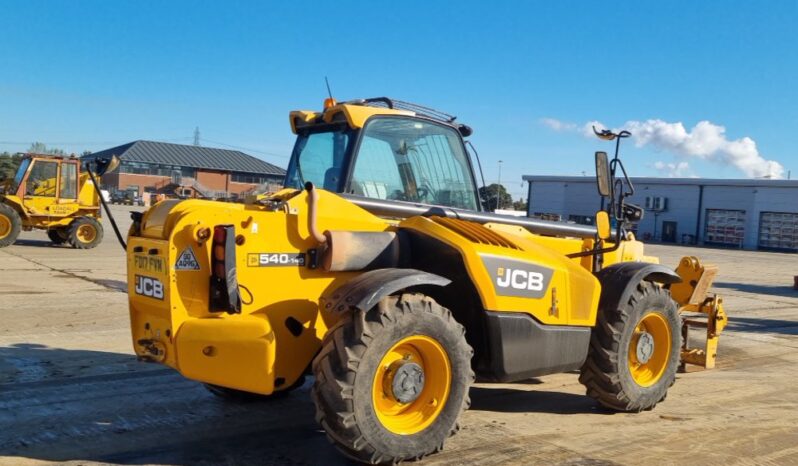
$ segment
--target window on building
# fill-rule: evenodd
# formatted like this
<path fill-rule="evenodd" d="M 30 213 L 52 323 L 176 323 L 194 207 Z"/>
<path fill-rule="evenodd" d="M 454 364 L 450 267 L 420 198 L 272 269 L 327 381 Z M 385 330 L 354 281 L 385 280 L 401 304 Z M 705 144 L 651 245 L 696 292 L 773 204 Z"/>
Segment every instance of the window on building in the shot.
<path fill-rule="evenodd" d="M 176 173 L 180 173 L 181 177 L 196 178 L 197 169 L 192 167 L 188 167 L 164 164 L 157 164 L 141 162 L 123 161 L 120 167 L 120 173 L 173 177 Z"/>
<path fill-rule="evenodd" d="M 264 175 L 254 174 L 250 173 L 234 172 L 231 175 L 231 181 L 241 183 L 260 184 L 268 183 L 268 177 Z"/>

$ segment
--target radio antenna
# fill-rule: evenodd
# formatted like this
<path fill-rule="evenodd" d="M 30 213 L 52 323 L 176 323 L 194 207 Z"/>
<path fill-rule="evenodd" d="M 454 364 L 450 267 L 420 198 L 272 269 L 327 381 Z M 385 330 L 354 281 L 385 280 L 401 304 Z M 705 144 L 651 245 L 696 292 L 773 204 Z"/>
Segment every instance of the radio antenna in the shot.
<path fill-rule="evenodd" d="M 328 93 L 329 98 L 332 99 L 333 99 L 329 82 L 327 76 L 325 76 L 325 82 Z"/>

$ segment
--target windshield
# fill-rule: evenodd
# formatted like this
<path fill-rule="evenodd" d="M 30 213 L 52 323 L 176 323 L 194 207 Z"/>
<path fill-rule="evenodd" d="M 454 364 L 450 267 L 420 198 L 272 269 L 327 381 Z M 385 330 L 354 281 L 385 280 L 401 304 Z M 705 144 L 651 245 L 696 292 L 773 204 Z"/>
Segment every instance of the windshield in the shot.
<path fill-rule="evenodd" d="M 380 117 L 370 119 L 364 130 L 357 154 L 348 192 L 376 199 L 408 201 L 477 211 L 477 195 L 470 165 L 459 134 L 453 128 L 428 121 L 398 117 Z"/>
<path fill-rule="evenodd" d="M 296 142 L 286 176 L 285 186 L 301 190 L 306 182 L 311 182 L 316 186 L 332 192 L 340 192 L 347 151 L 351 139 L 349 130 L 342 128 L 335 128 L 328 131 L 305 133 L 299 135 Z"/>
<path fill-rule="evenodd" d="M 23 159 L 16 173 L 13 181 L 10 187 L 9 193 L 16 193 L 17 190 L 30 164 L 31 159 Z"/>

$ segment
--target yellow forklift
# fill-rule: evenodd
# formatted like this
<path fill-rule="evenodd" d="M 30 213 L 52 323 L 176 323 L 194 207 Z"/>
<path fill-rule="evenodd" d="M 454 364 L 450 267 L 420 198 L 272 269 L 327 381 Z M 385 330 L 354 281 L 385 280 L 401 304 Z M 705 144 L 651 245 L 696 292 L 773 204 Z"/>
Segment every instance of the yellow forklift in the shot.
<path fill-rule="evenodd" d="M 642 217 L 642 209 L 624 201 L 634 190 L 618 155 L 618 143 L 630 133 L 598 132 L 601 139 L 616 140 L 614 158 L 597 151 L 596 227 L 486 213 L 479 199 L 475 173 L 464 140 L 473 131 L 446 113 L 384 97 L 338 103 L 328 98 L 322 111 L 291 111 L 290 124 L 297 137 L 282 191 L 252 198 L 245 205 L 194 200 L 168 200 L 134 216 L 127 242 L 129 304 L 133 345 L 139 359 L 171 366 L 188 378 L 203 382 L 214 394 L 235 399 L 245 395 L 276 396 L 300 387 L 306 374 L 315 377 L 311 391 L 317 420 L 337 449 L 354 460 L 370 463 L 391 463 L 420 458 L 443 448 L 444 441 L 458 430 L 461 413 L 469 407 L 469 388 L 476 378 L 489 382 L 512 382 L 554 373 L 577 371 L 587 394 L 609 409 L 630 412 L 647 410 L 662 402 L 674 381 L 682 350 L 682 304 L 701 313 L 706 286 L 698 260 L 690 262 L 689 281 L 644 253 L 644 247 L 626 227 Z M 680 301 L 675 300 L 668 287 L 679 284 Z"/>
<path fill-rule="evenodd" d="M 66 244 L 79 249 L 90 249 L 95 247 L 103 240 L 100 205 L 104 203 L 95 175 L 99 176 L 116 168 L 119 162 L 116 158 L 94 161 L 81 166 L 80 159 L 74 156 L 62 156 L 29 153 L 24 155 L 14 178 L 6 181 L 0 188 L 0 247 L 7 247 L 15 242 L 21 230 L 41 229 L 46 231 L 49 238 L 54 244 Z"/>

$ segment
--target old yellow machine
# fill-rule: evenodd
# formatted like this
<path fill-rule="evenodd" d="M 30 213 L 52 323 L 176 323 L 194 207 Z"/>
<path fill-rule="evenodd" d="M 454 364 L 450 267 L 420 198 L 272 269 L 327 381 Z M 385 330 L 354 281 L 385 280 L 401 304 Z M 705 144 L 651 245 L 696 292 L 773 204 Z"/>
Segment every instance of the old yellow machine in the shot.
<path fill-rule="evenodd" d="M 103 230 L 100 221 L 100 205 L 102 200 L 97 186 L 92 180 L 93 174 L 87 167 L 82 167 L 78 158 L 43 154 L 24 154 L 14 178 L 5 183 L 0 190 L 0 248 L 14 243 L 21 230 L 45 229 L 51 241 L 56 244 L 66 243 L 76 248 L 87 249 L 96 247 L 103 239 Z M 95 162 L 95 170 L 100 175 L 117 165 L 118 161 L 105 160 Z"/>
<path fill-rule="evenodd" d="M 244 205 L 195 200 L 167 200 L 134 217 L 127 244 L 131 328 L 135 352 L 141 359 L 168 365 L 222 396 L 279 395 L 302 385 L 305 375 L 312 374 L 316 418 L 334 444 L 348 457 L 367 463 L 390 463 L 434 453 L 458 428 L 458 418 L 469 405 L 469 387 L 476 378 L 501 383 L 549 374 L 577 370 L 588 394 L 609 409 L 624 411 L 653 409 L 674 382 L 682 346 L 679 308 L 689 303 L 694 283 L 679 291 L 688 297 L 677 304 L 667 287 L 681 283 L 680 275 L 649 257 L 625 226 L 641 218 L 642 210 L 624 201 L 633 190 L 618 155 L 618 143 L 630 133 L 598 132 L 603 139 L 617 140 L 615 158 L 596 152 L 598 190 L 596 227 L 498 215 L 482 211 L 471 161 L 463 141 L 472 131 L 450 115 L 386 97 L 338 103 L 328 98 L 322 111 L 294 111 L 289 120 L 297 138 L 283 190 L 251 199 Z"/>

